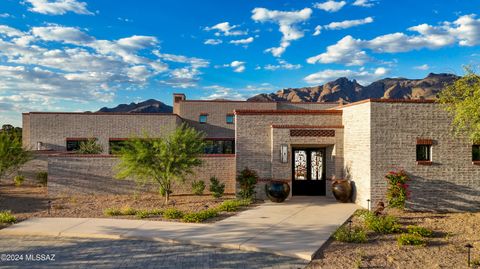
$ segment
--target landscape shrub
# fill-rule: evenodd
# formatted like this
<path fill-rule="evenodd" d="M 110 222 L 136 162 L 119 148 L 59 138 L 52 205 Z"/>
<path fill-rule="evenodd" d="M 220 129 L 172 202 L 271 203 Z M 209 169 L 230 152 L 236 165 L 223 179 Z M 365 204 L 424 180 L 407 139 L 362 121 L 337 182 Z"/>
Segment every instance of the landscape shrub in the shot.
<path fill-rule="evenodd" d="M 202 195 L 204 192 L 206 186 L 204 181 L 200 180 L 198 181 L 194 180 L 191 184 L 193 194 L 198 195 Z"/>
<path fill-rule="evenodd" d="M 97 143 L 96 139 L 87 139 L 89 140 L 80 142 L 79 147 L 79 148 L 76 152 L 80 154 L 99 154 L 103 152 L 103 149 L 101 145 L 97 144 Z"/>
<path fill-rule="evenodd" d="M 194 212 L 185 214 L 182 219 L 184 222 L 197 223 L 202 222 L 208 219 L 219 216 L 218 215 L 218 210 L 212 209 L 208 209 L 197 212 Z"/>
<path fill-rule="evenodd" d="M 388 205 L 389 207 L 396 208 L 405 209 L 405 202 L 410 196 L 410 192 L 408 189 L 409 185 L 405 183 L 410 180 L 408 176 L 405 171 L 402 170 L 398 171 L 390 171 L 385 177 L 388 182 L 387 193 L 386 193 Z"/>
<path fill-rule="evenodd" d="M 121 211 L 121 215 L 135 215 L 137 210 L 134 210 L 136 209 L 129 207 L 131 206 L 125 206 L 123 207 L 122 207 L 120 211 Z"/>
<path fill-rule="evenodd" d="M 255 187 L 258 180 L 258 176 L 256 172 L 246 167 L 241 171 L 239 177 L 238 175 L 237 180 L 239 184 L 240 190 L 238 194 L 241 198 L 246 199 L 252 199 L 255 194 Z"/>
<path fill-rule="evenodd" d="M 104 215 L 109 216 L 118 216 L 122 215 L 122 213 L 120 209 L 112 208 L 108 208 L 104 210 Z"/>
<path fill-rule="evenodd" d="M 10 211 L 0 211 L 0 223 L 15 223 L 16 221 L 16 217 L 13 215 L 12 215 Z"/>
<path fill-rule="evenodd" d="M 224 183 L 220 183 L 218 179 L 215 177 L 211 177 L 210 180 L 210 189 L 209 189 L 212 194 L 213 197 L 218 198 L 222 197 L 224 193 L 225 188 L 225 184 Z"/>
<path fill-rule="evenodd" d="M 409 225 L 411 226 L 407 226 L 407 230 L 409 234 L 413 234 L 418 235 L 424 237 L 430 237 L 433 235 L 433 231 L 424 227 L 413 225 Z"/>
<path fill-rule="evenodd" d="M 415 234 L 402 233 L 397 239 L 397 242 L 399 246 L 405 245 L 424 246 L 426 245 L 426 241 L 425 240 L 422 236 Z"/>
<path fill-rule="evenodd" d="M 165 210 L 164 209 L 162 216 L 166 219 L 181 219 L 183 217 L 184 213 L 181 211 L 175 208 L 170 208 Z"/>
<path fill-rule="evenodd" d="M 45 187 L 47 186 L 48 178 L 48 173 L 46 172 L 38 172 L 36 175 L 36 179 L 37 183 Z"/>
<path fill-rule="evenodd" d="M 15 176 L 13 181 L 14 181 L 15 186 L 19 187 L 20 186 L 22 185 L 25 180 L 25 177 L 21 175 L 16 175 L 18 176 Z"/>
<path fill-rule="evenodd" d="M 374 214 L 370 212 L 370 213 L 365 215 L 365 224 L 368 229 L 375 232 L 385 234 L 397 233 L 401 231 L 401 226 L 402 225 L 398 224 L 397 219 L 393 216 L 385 215 L 387 216 L 377 216 Z"/>
<path fill-rule="evenodd" d="M 150 217 L 154 216 L 158 216 L 162 215 L 162 210 L 158 209 L 154 209 L 150 210 L 137 210 L 135 216 L 136 214 L 136 217 L 141 219 Z"/>
<path fill-rule="evenodd" d="M 241 207 L 247 206 L 251 204 L 251 200 L 247 199 L 242 199 L 240 200 L 237 199 L 233 200 L 227 200 L 221 203 L 218 207 L 219 211 L 234 212 L 236 211 Z"/>
<path fill-rule="evenodd" d="M 336 232 L 334 233 L 333 238 L 338 241 L 350 243 L 366 243 L 368 239 L 367 240 L 367 235 L 365 231 L 362 227 L 352 227 L 351 229 L 347 226 L 343 225 L 339 228 L 338 228 Z"/>

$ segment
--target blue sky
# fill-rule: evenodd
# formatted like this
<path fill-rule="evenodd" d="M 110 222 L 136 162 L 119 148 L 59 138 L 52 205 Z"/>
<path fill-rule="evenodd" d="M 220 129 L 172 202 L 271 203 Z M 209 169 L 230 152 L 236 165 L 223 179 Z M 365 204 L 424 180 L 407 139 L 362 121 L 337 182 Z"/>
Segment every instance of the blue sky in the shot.
<path fill-rule="evenodd" d="M 318 85 L 342 76 L 358 80 L 362 85 L 386 77 L 423 78 L 430 72 L 462 73 L 462 64 L 478 65 L 480 58 L 480 0 L 419 1 L 355 0 L 283 1 L 158 1 L 140 0 L 132 1 L 96 0 L 2 0 L 0 7 L 0 123 L 21 124 L 21 112 L 34 111 L 94 111 L 102 107 L 154 98 L 171 104 L 172 92 L 183 92 L 191 99 L 206 99 L 219 98 L 240 99 L 264 92 L 272 92 L 282 88 Z"/>

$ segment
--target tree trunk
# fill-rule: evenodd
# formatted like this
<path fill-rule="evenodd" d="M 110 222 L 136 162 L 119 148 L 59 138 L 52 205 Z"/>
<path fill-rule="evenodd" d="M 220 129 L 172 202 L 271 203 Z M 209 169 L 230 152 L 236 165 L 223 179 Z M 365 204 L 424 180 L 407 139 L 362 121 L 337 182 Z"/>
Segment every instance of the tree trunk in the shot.
<path fill-rule="evenodd" d="M 165 198 L 165 205 L 168 205 L 169 201 L 169 194 L 170 196 L 169 191 L 166 191 Z"/>

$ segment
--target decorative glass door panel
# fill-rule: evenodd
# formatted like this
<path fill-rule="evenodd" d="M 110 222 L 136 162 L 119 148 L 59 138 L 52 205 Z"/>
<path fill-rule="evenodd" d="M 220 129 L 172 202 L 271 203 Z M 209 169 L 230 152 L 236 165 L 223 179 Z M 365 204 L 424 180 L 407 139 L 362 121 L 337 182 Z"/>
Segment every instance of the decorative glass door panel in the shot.
<path fill-rule="evenodd" d="M 317 150 L 312 150 L 310 153 L 310 157 L 311 175 L 311 180 L 322 180 L 323 178 L 323 157 L 321 151 Z"/>
<path fill-rule="evenodd" d="M 325 195 L 326 189 L 326 185 L 325 174 L 326 170 L 325 165 L 325 149 L 311 148 L 303 148 L 299 149 L 293 149 L 292 159 L 292 195 Z"/>
<path fill-rule="evenodd" d="M 294 153 L 294 162 L 295 160 L 294 167 L 294 179 L 297 180 L 306 180 L 307 178 L 307 154 L 306 150 L 295 150 Z"/>

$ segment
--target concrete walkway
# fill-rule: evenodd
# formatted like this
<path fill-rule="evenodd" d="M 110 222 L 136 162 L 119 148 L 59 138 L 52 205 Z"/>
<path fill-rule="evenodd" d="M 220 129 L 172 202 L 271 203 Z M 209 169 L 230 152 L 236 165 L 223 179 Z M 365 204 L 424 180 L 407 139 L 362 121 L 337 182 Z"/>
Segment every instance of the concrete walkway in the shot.
<path fill-rule="evenodd" d="M 25 235 L 71 237 L 121 239 L 144 239 L 165 242 L 229 248 L 249 251 L 264 252 L 310 260 L 318 249 L 325 243 L 333 232 L 352 215 L 358 206 L 354 204 L 343 204 L 324 197 L 295 197 L 283 203 L 266 203 L 221 221 L 211 224 L 192 224 L 173 222 L 134 220 L 111 219 L 75 218 L 32 218 L 4 229 L 0 231 L 0 235 Z"/>

